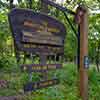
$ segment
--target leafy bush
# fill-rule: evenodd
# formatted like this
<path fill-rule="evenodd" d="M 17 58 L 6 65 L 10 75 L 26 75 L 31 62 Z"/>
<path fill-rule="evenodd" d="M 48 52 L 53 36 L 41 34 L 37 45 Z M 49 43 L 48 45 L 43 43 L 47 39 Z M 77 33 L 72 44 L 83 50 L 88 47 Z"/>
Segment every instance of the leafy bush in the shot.
<path fill-rule="evenodd" d="M 7 56 L 1 56 L 0 59 L 0 69 L 4 69 L 5 71 L 9 71 L 13 69 L 13 67 L 14 69 L 16 65 L 17 66 L 15 57 Z"/>

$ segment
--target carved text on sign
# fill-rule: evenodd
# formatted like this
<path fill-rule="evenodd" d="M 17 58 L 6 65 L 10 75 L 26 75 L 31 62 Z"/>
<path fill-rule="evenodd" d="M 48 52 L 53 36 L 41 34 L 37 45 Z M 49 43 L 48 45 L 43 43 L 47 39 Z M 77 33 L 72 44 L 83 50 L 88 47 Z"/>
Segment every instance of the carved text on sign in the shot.
<path fill-rule="evenodd" d="M 26 43 L 23 43 L 23 46 L 21 47 L 24 50 L 27 49 L 28 51 L 30 51 L 30 52 L 33 51 L 35 49 L 35 50 L 38 54 L 39 52 L 43 53 L 44 51 L 46 54 L 55 54 L 55 53 L 58 54 L 58 53 L 62 53 L 63 54 L 64 51 L 62 47 L 59 47 L 59 46 L 57 47 L 57 46 L 54 46 L 52 47 L 52 46 L 46 46 L 46 45 L 44 46 L 44 45 L 36 45 L 36 44 L 26 44 Z M 23 48 L 22 47 L 23 47 Z"/>
<path fill-rule="evenodd" d="M 62 45 L 62 39 L 61 41 L 60 37 L 56 36 L 54 37 L 53 35 L 49 36 L 48 34 L 46 35 L 41 35 L 42 33 L 41 34 L 37 34 L 36 36 L 36 34 L 32 34 L 32 32 L 28 32 L 22 31 L 23 36 L 22 37 L 22 42 L 34 43 L 43 44 L 47 44 L 56 45 L 54 44 L 58 45 Z"/>
<path fill-rule="evenodd" d="M 48 80 L 36 82 L 31 82 L 25 85 L 24 87 L 24 91 L 28 92 L 29 91 L 34 91 L 38 89 L 45 88 L 49 86 L 56 85 L 60 82 L 59 81 L 58 79 L 51 79 L 53 80 Z"/>
<path fill-rule="evenodd" d="M 58 20 L 52 17 L 41 13 L 33 12 L 32 10 L 22 9 L 14 8 L 9 14 L 9 20 L 11 28 L 12 34 L 13 32 L 14 43 L 16 48 L 20 51 L 24 51 L 33 53 L 33 51 L 36 55 L 37 53 L 39 54 L 44 53 L 48 55 L 54 54 L 58 54 L 58 53 L 62 54 L 64 47 L 64 42 L 66 31 L 64 24 L 62 23 Z M 51 48 L 50 46 L 52 46 L 52 50 Z M 40 45 L 42 46 L 37 46 Z"/>
<path fill-rule="evenodd" d="M 52 27 L 51 28 L 48 24 L 48 22 L 43 21 L 42 23 L 38 24 L 31 21 L 28 21 L 28 20 L 24 22 L 24 26 L 30 27 L 36 29 L 36 33 L 37 32 L 41 33 L 44 34 L 48 33 L 46 34 L 51 35 L 51 33 L 56 33 L 60 32 L 60 30 L 56 28 Z"/>
<path fill-rule="evenodd" d="M 21 65 L 21 67 L 23 71 L 34 72 L 40 72 L 50 70 L 58 69 L 62 68 L 62 64 L 43 64 L 45 65 L 39 64 L 29 64 L 31 65 L 26 64 L 25 65 Z"/>

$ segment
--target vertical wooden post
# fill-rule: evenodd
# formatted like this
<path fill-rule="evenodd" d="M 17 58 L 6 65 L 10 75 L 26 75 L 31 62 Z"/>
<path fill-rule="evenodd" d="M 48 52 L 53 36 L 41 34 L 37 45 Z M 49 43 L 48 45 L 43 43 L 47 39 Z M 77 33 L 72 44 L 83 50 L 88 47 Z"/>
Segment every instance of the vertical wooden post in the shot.
<path fill-rule="evenodd" d="M 87 21 L 88 23 L 87 19 L 88 15 L 87 17 L 87 10 L 84 11 L 84 9 L 81 10 L 83 10 L 83 14 L 81 18 L 80 27 L 80 67 L 79 71 L 80 77 L 80 94 L 82 98 L 82 100 L 88 100 L 88 81 L 87 68 L 85 68 L 85 63 L 84 65 L 85 61 L 84 63 L 85 57 L 87 57 L 88 53 L 88 25 Z"/>
<path fill-rule="evenodd" d="M 76 13 L 77 18 L 77 22 L 80 27 L 79 32 L 80 30 L 80 38 L 79 36 L 80 42 L 79 40 L 80 44 L 80 52 L 79 56 L 80 54 L 79 59 L 80 59 L 79 66 L 79 80 L 80 78 L 79 82 L 80 80 L 79 86 L 80 84 L 80 95 L 82 98 L 82 100 L 88 100 L 88 73 L 87 72 L 88 68 L 87 70 L 88 66 L 88 60 L 87 62 L 88 58 L 88 13 L 87 8 L 83 7 L 85 6 L 81 6 L 77 8 L 77 15 Z"/>
<path fill-rule="evenodd" d="M 40 64 L 43 64 L 45 66 L 46 63 L 47 65 L 47 56 L 45 54 L 41 54 L 40 57 Z M 42 80 L 47 80 L 48 78 L 48 71 L 43 72 L 41 73 L 42 75 Z"/>
<path fill-rule="evenodd" d="M 43 2 L 43 0 L 41 0 L 41 12 L 47 14 L 48 14 L 48 5 Z M 42 64 L 46 64 L 47 62 L 46 63 L 47 57 L 47 56 L 42 54 L 41 56 L 40 54 L 40 63 Z M 43 78 L 43 80 L 46 80 L 48 77 L 48 71 L 44 72 L 42 72 Z"/>
<path fill-rule="evenodd" d="M 43 2 L 43 0 L 41 0 L 41 12 L 44 13 L 48 13 L 48 5 Z"/>

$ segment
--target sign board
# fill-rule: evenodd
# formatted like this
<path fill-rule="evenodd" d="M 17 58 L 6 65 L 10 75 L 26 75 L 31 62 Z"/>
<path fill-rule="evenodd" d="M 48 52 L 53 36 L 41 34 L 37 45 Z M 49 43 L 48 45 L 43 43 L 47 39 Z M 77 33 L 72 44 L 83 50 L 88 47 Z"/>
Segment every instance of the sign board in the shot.
<path fill-rule="evenodd" d="M 30 91 L 34 91 L 38 89 L 45 88 L 49 86 L 56 85 L 60 82 L 59 81 L 58 79 L 51 79 L 53 80 L 48 80 L 36 82 L 31 82 L 25 85 L 24 88 L 25 93 L 26 92 Z"/>
<path fill-rule="evenodd" d="M 48 54 L 46 55 L 52 54 L 50 55 L 57 54 L 63 54 L 64 50 L 63 46 L 55 46 L 45 45 L 37 44 L 25 43 L 21 43 L 21 45 L 22 45 L 20 49 L 23 51 L 34 52 L 36 52 L 38 54 Z"/>
<path fill-rule="evenodd" d="M 44 72 L 50 70 L 58 69 L 62 68 L 62 64 L 29 64 L 31 65 L 27 64 L 23 64 L 25 65 L 21 65 L 21 67 L 22 71 L 35 72 Z"/>
<path fill-rule="evenodd" d="M 64 52 L 64 43 L 66 32 L 65 26 L 59 21 L 56 19 L 49 16 L 45 14 L 34 12 L 32 10 L 26 9 L 22 9 L 14 8 L 16 9 L 12 9 L 8 16 L 12 33 L 13 34 L 14 42 L 15 47 L 17 51 L 23 51 L 36 54 L 39 54 L 40 58 L 40 60 L 41 64 L 33 64 L 29 65 L 27 64 L 21 65 L 21 67 L 23 71 L 27 71 L 31 73 L 32 72 L 44 72 L 44 73 L 48 71 L 48 70 L 59 69 L 62 67 L 62 64 L 45 64 L 46 62 L 46 57 L 49 55 L 62 55 Z M 43 81 L 35 82 L 28 83 L 28 84 L 24 86 L 24 90 L 27 91 L 32 91 L 43 88 L 50 86 L 55 85 L 59 83 L 59 80 L 57 79 L 53 79 L 51 80 L 47 80 Z M 45 75 L 47 75 L 46 73 Z M 31 77 L 31 74 L 30 75 Z"/>
<path fill-rule="evenodd" d="M 86 69 L 89 68 L 89 60 L 88 56 L 84 56 L 84 66 Z"/>
<path fill-rule="evenodd" d="M 64 44 L 64 40 L 66 32 L 65 28 L 63 24 L 57 20 L 56 19 L 44 14 L 34 12 L 31 10 L 14 8 L 9 14 L 9 18 L 10 24 L 12 31 L 15 43 L 15 45 L 18 50 L 31 52 L 38 53 L 55 54 L 63 53 Z"/>

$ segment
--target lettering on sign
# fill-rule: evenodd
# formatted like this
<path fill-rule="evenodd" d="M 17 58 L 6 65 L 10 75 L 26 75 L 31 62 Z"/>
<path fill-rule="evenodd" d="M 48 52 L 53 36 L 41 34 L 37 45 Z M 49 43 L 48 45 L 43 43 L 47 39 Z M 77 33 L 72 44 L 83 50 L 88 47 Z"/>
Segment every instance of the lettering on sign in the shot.
<path fill-rule="evenodd" d="M 48 55 L 53 53 L 56 54 L 64 52 L 63 50 L 64 48 L 64 41 L 66 33 L 66 30 L 64 25 L 60 22 L 54 18 L 51 17 L 47 15 L 35 12 L 31 11 L 33 10 L 22 9 L 14 8 L 9 14 L 9 20 L 15 43 L 14 43 L 16 48 L 21 51 L 24 51 L 37 53 L 44 53 L 48 54 Z"/>
<path fill-rule="evenodd" d="M 23 35 L 22 40 L 23 42 L 36 43 L 45 44 L 58 45 L 56 44 L 60 45 L 64 44 L 61 42 L 63 42 L 61 38 L 62 37 L 60 37 L 56 35 L 54 37 L 53 33 L 58 33 L 61 31 L 59 29 L 54 27 L 50 27 L 48 22 L 44 22 L 44 21 L 39 24 L 33 23 L 31 22 L 33 21 L 25 21 L 24 24 L 24 26 L 27 26 L 32 28 L 33 29 L 35 30 L 32 32 L 24 31 L 23 29 L 22 33 L 22 37 Z"/>
<path fill-rule="evenodd" d="M 28 32 L 22 31 L 22 35 L 23 33 L 22 38 L 22 42 L 29 43 L 34 43 L 41 44 L 45 44 L 58 45 L 62 46 L 63 42 L 58 36 L 55 36 L 55 37 L 52 35 L 41 35 L 37 33 L 39 35 L 34 35 L 34 33 L 30 32 Z"/>
<path fill-rule="evenodd" d="M 45 88 L 49 86 L 56 85 L 60 82 L 59 81 L 58 79 L 51 79 L 53 80 L 48 80 L 36 82 L 31 82 L 25 85 L 24 88 L 25 93 L 26 92 L 30 91 L 34 91 L 38 89 Z"/>
<path fill-rule="evenodd" d="M 58 69 L 62 68 L 62 64 L 42 64 L 44 65 L 40 64 L 33 64 L 27 65 L 29 64 L 23 64 L 25 65 L 21 65 L 21 67 L 22 71 L 35 72 L 42 72 L 50 70 Z"/>
<path fill-rule="evenodd" d="M 40 23 L 42 24 L 38 24 L 28 20 L 26 21 L 24 21 L 24 26 L 30 27 L 37 30 L 35 31 L 38 32 L 41 34 L 46 34 L 51 35 L 51 33 L 56 33 L 60 32 L 60 30 L 56 28 L 52 27 L 49 27 L 49 23 L 44 21 L 42 22 Z M 49 34 L 49 32 L 50 32 L 50 33 Z"/>
<path fill-rule="evenodd" d="M 56 46 L 44 45 L 30 44 L 22 43 L 24 44 L 20 46 L 20 49 L 23 51 L 33 52 L 39 54 L 43 53 L 41 54 L 48 54 L 46 55 L 52 54 L 50 55 L 57 54 L 63 54 L 64 52 L 64 48 L 59 46 Z"/>

